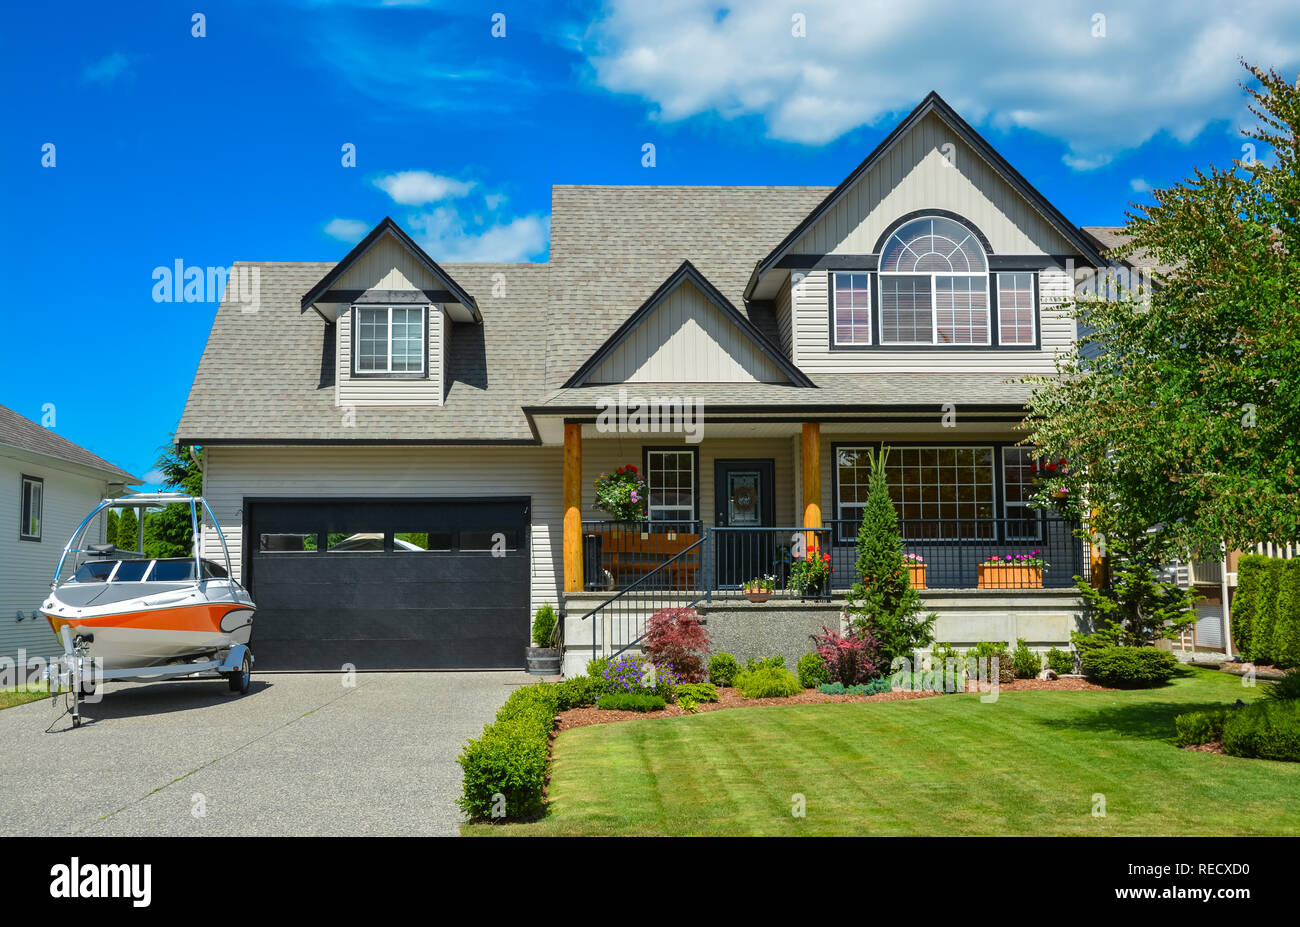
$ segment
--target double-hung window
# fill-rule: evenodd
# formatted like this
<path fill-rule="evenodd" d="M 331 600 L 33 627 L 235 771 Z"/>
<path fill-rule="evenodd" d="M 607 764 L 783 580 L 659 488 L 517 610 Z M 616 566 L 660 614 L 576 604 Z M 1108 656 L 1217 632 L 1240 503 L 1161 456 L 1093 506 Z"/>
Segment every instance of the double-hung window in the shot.
<path fill-rule="evenodd" d="M 1031 346 L 1036 342 L 1034 294 L 1034 273 L 1027 272 L 999 273 L 997 277 L 998 335 L 999 344 Z"/>
<path fill-rule="evenodd" d="M 649 490 L 648 515 L 650 521 L 671 522 L 694 521 L 696 508 L 696 457 L 694 452 L 689 450 L 660 450 L 650 449 L 645 452 L 645 476 Z"/>
<path fill-rule="evenodd" d="M 833 273 L 832 307 L 834 344 L 838 346 L 871 345 L 871 300 L 870 277 L 868 273 L 840 273 Z"/>
<path fill-rule="evenodd" d="M 404 307 L 384 307 L 356 306 L 354 310 L 355 340 L 353 373 L 364 375 L 422 375 L 425 369 L 425 333 L 426 311 L 424 306 Z"/>
<path fill-rule="evenodd" d="M 988 295 L 989 267 L 982 244 L 974 231 L 953 220 L 939 215 L 911 220 L 891 234 L 882 249 L 879 262 L 881 344 L 890 345 L 991 345 Z"/>
<path fill-rule="evenodd" d="M 42 532 L 43 504 L 43 479 L 24 475 L 21 478 L 20 539 L 25 540 L 40 541 Z"/>

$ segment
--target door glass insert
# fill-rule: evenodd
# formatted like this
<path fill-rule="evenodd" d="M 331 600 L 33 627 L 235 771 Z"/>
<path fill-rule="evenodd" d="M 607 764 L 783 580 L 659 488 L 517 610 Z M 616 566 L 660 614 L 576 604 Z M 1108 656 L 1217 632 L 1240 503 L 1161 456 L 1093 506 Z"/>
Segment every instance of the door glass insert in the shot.
<path fill-rule="evenodd" d="M 759 526 L 761 522 L 761 491 L 760 472 L 751 470 L 736 470 L 727 472 L 728 510 L 728 525 L 735 527 Z"/>

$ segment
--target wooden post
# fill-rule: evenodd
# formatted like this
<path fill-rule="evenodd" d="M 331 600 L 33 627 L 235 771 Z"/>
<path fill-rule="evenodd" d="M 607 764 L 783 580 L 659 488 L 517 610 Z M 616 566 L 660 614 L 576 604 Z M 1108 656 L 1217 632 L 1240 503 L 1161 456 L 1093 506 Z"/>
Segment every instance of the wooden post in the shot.
<path fill-rule="evenodd" d="M 1090 563 L 1090 585 L 1094 588 L 1100 588 L 1105 585 L 1108 566 L 1107 559 L 1103 554 L 1099 553 L 1099 547 L 1096 541 L 1096 535 L 1094 531 L 1091 535 L 1092 539 L 1089 547 Z M 1094 508 L 1090 524 L 1095 524 L 1098 513 Z"/>
<path fill-rule="evenodd" d="M 564 588 L 565 592 L 580 592 L 584 586 L 582 547 L 581 511 L 582 491 L 582 448 L 581 425 L 566 423 L 564 427 L 563 498 L 564 513 L 563 522 L 563 554 Z"/>
<path fill-rule="evenodd" d="M 820 460 L 820 424 L 815 422 L 806 422 L 802 424 L 801 444 L 803 512 L 802 527 L 820 529 L 823 525 L 821 506 Z M 819 535 L 808 531 L 805 541 L 806 550 L 811 551 L 819 549 Z"/>

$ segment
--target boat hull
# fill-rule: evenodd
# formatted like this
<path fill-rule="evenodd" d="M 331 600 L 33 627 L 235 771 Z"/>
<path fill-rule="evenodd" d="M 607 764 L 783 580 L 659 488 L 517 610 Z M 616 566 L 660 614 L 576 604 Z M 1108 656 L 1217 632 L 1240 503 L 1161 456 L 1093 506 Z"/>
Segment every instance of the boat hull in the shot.
<path fill-rule="evenodd" d="M 110 613 L 77 617 L 44 612 L 57 638 L 64 626 L 69 627 L 74 635 L 91 638 L 86 657 L 101 662 L 106 670 L 162 665 L 208 655 L 227 649 L 235 644 L 247 644 L 250 640 L 254 610 L 251 603 L 232 601 L 201 601 L 190 604 L 162 607 L 125 609 Z"/>

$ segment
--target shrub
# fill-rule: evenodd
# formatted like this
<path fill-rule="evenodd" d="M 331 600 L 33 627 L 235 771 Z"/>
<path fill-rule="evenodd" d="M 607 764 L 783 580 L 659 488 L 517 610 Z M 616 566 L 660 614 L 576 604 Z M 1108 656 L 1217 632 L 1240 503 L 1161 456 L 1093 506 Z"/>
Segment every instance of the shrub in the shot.
<path fill-rule="evenodd" d="M 606 691 L 605 679 L 588 676 L 575 676 L 554 684 L 557 700 L 557 708 L 560 712 L 576 708 L 587 707 L 595 704 L 601 694 Z"/>
<path fill-rule="evenodd" d="M 1261 693 L 1262 698 L 1270 700 L 1291 700 L 1300 699 L 1300 668 L 1287 673 L 1279 680 L 1263 687 Z"/>
<path fill-rule="evenodd" d="M 1035 678 L 1042 670 L 1042 656 L 1029 648 L 1024 638 L 1018 638 L 1016 648 L 1011 657 L 1013 671 L 1017 678 Z"/>
<path fill-rule="evenodd" d="M 791 696 L 799 693 L 803 690 L 797 678 L 782 666 L 766 665 L 741 674 L 736 680 L 736 687 L 745 698 L 767 698 Z"/>
<path fill-rule="evenodd" d="M 666 701 L 671 701 L 673 697 L 673 690 L 678 681 L 673 671 L 673 667 L 659 665 L 640 657 L 623 656 L 606 665 L 603 676 L 607 692 L 657 695 Z"/>
<path fill-rule="evenodd" d="M 696 702 L 715 702 L 719 699 L 716 686 L 710 683 L 683 683 L 676 686 L 673 695 L 680 705 L 683 698 L 689 698 Z"/>
<path fill-rule="evenodd" d="M 746 660 L 745 669 L 746 672 L 752 672 L 757 669 L 768 667 L 774 667 L 785 668 L 785 657 L 782 653 L 773 656 L 757 659 L 750 658 Z"/>
<path fill-rule="evenodd" d="M 891 691 L 892 687 L 891 677 L 882 677 L 868 683 L 848 686 L 838 682 L 820 685 L 817 689 L 824 694 L 840 695 L 841 694 L 869 696 Z"/>
<path fill-rule="evenodd" d="M 1069 652 L 1053 647 L 1047 652 L 1047 663 L 1049 668 L 1059 675 L 1073 674 L 1075 670 L 1075 660 L 1073 655 Z"/>
<path fill-rule="evenodd" d="M 480 737 L 466 743 L 458 759 L 463 771 L 462 796 L 456 801 L 470 817 L 488 819 L 499 810 L 509 819 L 531 816 L 541 809 L 545 782 L 549 739 L 560 700 L 556 684 L 540 683 L 516 689 L 498 712 L 495 721 L 485 727 Z M 493 796 L 504 795 L 504 808 L 499 808 Z"/>
<path fill-rule="evenodd" d="M 552 637 L 557 622 L 557 618 L 554 608 L 549 604 L 544 604 L 536 612 L 533 625 L 532 634 L 534 644 L 541 649 L 553 646 Z"/>
<path fill-rule="evenodd" d="M 1195 712 L 1175 716 L 1176 742 L 1179 746 L 1201 745 L 1222 740 L 1224 723 L 1228 712 L 1220 710 L 1218 711 Z"/>
<path fill-rule="evenodd" d="M 600 657 L 588 661 L 586 672 L 589 677 L 598 678 L 603 678 L 610 659 L 609 657 Z"/>
<path fill-rule="evenodd" d="M 683 696 L 678 698 L 678 704 L 686 713 L 696 713 L 698 709 L 698 704 L 696 700 L 688 696 Z"/>
<path fill-rule="evenodd" d="M 1283 560 L 1279 578 L 1274 635 L 1274 664 L 1280 667 L 1300 667 L 1300 559 Z"/>
<path fill-rule="evenodd" d="M 881 663 L 878 643 L 872 635 L 864 628 L 844 636 L 823 626 L 823 634 L 812 634 L 812 639 L 826 667 L 826 680 L 840 682 L 846 686 L 861 683 L 879 675 Z"/>
<path fill-rule="evenodd" d="M 1222 742 L 1226 753 L 1236 756 L 1300 762 L 1300 699 L 1259 701 L 1229 713 L 1223 727 Z"/>
<path fill-rule="evenodd" d="M 958 650 L 946 643 L 935 644 L 930 655 L 930 668 L 935 669 L 946 669 L 949 661 L 953 661 L 960 665 L 962 661 L 962 657 Z"/>
<path fill-rule="evenodd" d="M 1267 568 L 1268 558 L 1257 554 L 1241 556 L 1238 562 L 1238 583 L 1236 591 L 1231 600 L 1231 621 L 1235 647 L 1246 659 L 1254 659 L 1253 646 L 1254 621 L 1260 598 L 1263 575 Z"/>
<path fill-rule="evenodd" d="M 671 667 L 678 678 L 688 682 L 698 682 L 704 679 L 702 655 L 711 651 L 710 639 L 693 608 L 671 608 L 655 612 L 649 620 L 644 640 L 644 652 L 657 665 Z"/>
<path fill-rule="evenodd" d="M 805 688 L 813 688 L 828 681 L 828 672 L 826 664 L 820 653 L 805 653 L 799 659 L 797 665 L 797 677 L 801 685 Z"/>
<path fill-rule="evenodd" d="M 601 696 L 597 704 L 600 709 L 645 712 L 663 710 L 667 703 L 665 699 L 656 695 L 637 693 L 611 692 Z"/>
<path fill-rule="evenodd" d="M 735 658 L 730 653 L 720 652 L 713 655 L 708 662 L 708 674 L 711 682 L 719 686 L 730 687 L 734 685 L 736 677 L 739 673 L 739 666 Z"/>
<path fill-rule="evenodd" d="M 995 661 L 999 684 L 1015 682 L 1015 672 L 1013 660 L 1007 649 L 1007 642 L 993 642 L 982 641 L 965 653 L 966 660 L 976 660 L 975 673 L 987 673 L 989 683 L 995 671 Z"/>
<path fill-rule="evenodd" d="M 1275 636 L 1278 614 L 1278 603 L 1282 571 L 1285 561 L 1269 558 L 1260 574 L 1259 594 L 1252 621 L 1251 656 L 1257 663 L 1274 664 L 1278 656 Z"/>
<path fill-rule="evenodd" d="M 1178 662 L 1172 653 L 1152 647 L 1132 647 L 1111 646 L 1090 649 L 1084 652 L 1081 657 L 1084 674 L 1091 680 L 1100 684 L 1118 687 L 1134 688 L 1149 687 L 1165 683 L 1171 678 L 1178 666 Z"/>

